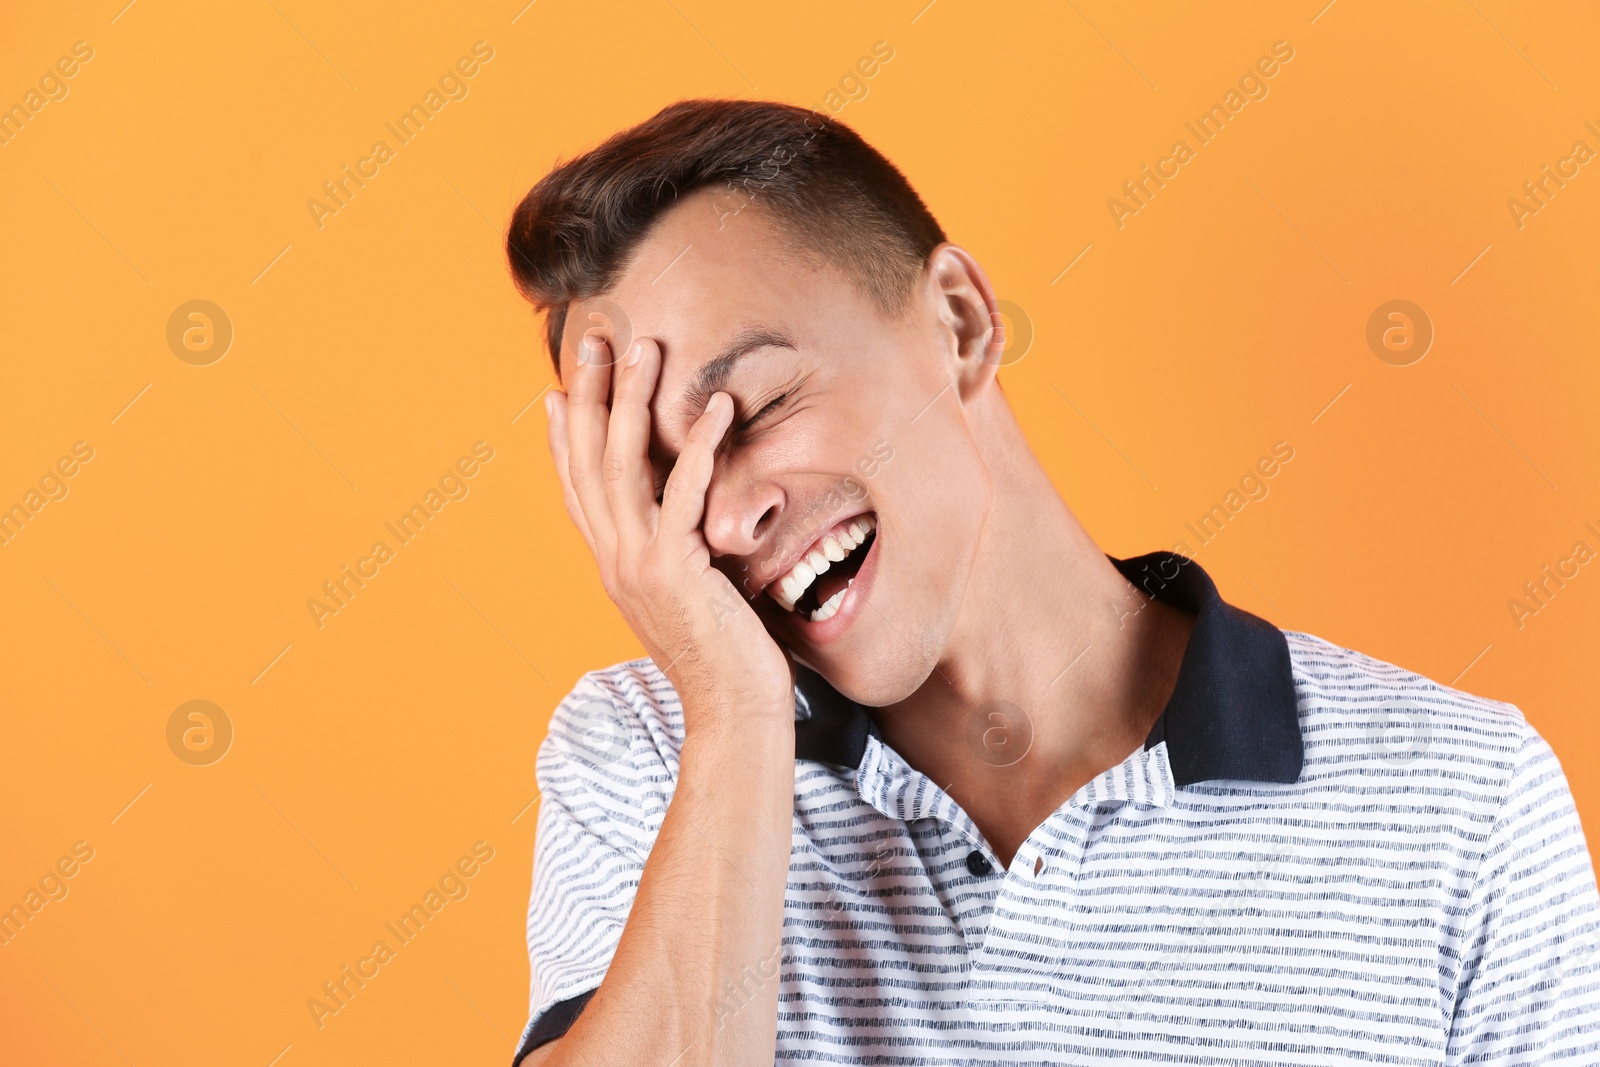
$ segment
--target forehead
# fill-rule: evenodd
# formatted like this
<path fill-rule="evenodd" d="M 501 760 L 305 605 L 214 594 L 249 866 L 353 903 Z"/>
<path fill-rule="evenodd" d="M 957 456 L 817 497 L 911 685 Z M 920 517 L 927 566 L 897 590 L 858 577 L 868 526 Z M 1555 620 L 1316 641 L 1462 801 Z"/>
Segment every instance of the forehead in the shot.
<path fill-rule="evenodd" d="M 826 326 L 828 320 L 859 311 L 859 302 L 840 273 L 816 256 L 803 252 L 782 228 L 751 201 L 716 187 L 697 190 L 660 216 L 646 237 L 636 245 L 616 282 L 605 296 L 577 302 L 569 308 L 562 346 L 563 377 L 583 332 L 594 325 L 609 325 L 618 357 L 635 336 L 650 336 L 660 345 L 664 362 L 657 396 L 673 394 L 697 367 L 715 356 L 717 348 L 743 327 L 758 325 L 783 329 L 798 341 Z"/>

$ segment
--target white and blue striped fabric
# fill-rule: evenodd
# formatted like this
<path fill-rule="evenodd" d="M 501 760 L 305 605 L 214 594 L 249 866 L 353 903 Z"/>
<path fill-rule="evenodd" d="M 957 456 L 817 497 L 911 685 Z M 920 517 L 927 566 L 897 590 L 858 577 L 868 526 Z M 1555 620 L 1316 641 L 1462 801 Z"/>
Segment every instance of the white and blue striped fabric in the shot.
<path fill-rule="evenodd" d="M 991 849 L 957 803 L 872 734 L 856 767 L 799 759 L 781 963 L 776 1064 L 1332 1065 L 1600 1064 L 1600 898 L 1578 817 L 1557 757 L 1515 706 L 1467 694 L 1304 633 L 1284 632 L 1304 757 L 1296 780 L 1175 782 L 1169 733 L 1083 786 L 1027 839 L 1008 869 L 974 874 Z M 647 658 L 586 674 L 557 710 L 536 762 L 541 798 L 527 935 L 532 971 L 530 1018 L 518 1056 L 566 1027 L 604 977 L 654 839 L 673 795 L 684 728 L 674 688 Z"/>

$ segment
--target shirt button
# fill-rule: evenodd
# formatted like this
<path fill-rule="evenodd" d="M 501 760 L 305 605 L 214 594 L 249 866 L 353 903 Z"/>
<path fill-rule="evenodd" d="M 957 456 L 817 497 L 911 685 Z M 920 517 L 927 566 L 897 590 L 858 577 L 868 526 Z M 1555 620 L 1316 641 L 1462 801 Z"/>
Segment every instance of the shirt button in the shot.
<path fill-rule="evenodd" d="M 966 857 L 966 865 L 969 871 L 973 876 L 980 877 L 987 875 L 992 872 L 993 868 L 990 862 L 981 851 L 974 850 Z"/>

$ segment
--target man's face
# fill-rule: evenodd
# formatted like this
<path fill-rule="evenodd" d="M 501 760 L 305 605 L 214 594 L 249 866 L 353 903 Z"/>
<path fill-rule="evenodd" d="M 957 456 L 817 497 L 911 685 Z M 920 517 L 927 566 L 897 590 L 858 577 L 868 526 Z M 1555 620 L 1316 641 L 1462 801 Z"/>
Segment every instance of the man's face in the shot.
<path fill-rule="evenodd" d="M 724 390 L 734 399 L 734 420 L 708 488 L 703 530 L 714 563 L 742 592 L 775 638 L 847 696 L 871 707 L 895 703 L 913 693 L 937 666 L 960 610 L 991 494 L 973 425 L 974 404 L 992 403 L 992 369 L 972 371 L 973 322 L 988 323 L 981 292 L 969 283 L 942 287 L 934 271 L 925 271 L 909 310 L 897 322 L 886 318 L 837 270 L 792 253 L 775 224 L 751 206 L 731 216 L 714 190 L 699 190 L 660 218 L 607 295 L 569 307 L 561 356 L 563 380 L 569 380 L 592 309 L 607 312 L 616 359 L 633 337 L 651 336 L 661 348 L 661 375 L 651 404 L 653 473 L 659 490 L 711 392 Z M 807 585 L 795 566 L 808 559 L 830 565 Z M 722 362 L 726 377 L 705 379 L 719 356 L 748 347 L 741 355 Z"/>

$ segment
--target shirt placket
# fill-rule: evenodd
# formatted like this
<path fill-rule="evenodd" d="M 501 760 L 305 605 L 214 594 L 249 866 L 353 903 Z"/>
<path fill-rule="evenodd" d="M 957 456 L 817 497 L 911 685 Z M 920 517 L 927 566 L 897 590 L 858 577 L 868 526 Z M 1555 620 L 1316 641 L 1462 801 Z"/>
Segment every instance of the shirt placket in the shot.
<path fill-rule="evenodd" d="M 1163 744 L 1151 750 L 1140 749 L 1081 788 L 1037 828 L 1019 848 L 1006 872 L 983 940 L 972 955 L 967 994 L 973 1011 L 1023 1009 L 1042 1004 L 1054 998 L 1056 978 L 1082 919 L 1081 889 L 1084 860 L 1104 811 L 1128 803 L 1162 807 L 1171 798 L 1171 773 Z"/>
<path fill-rule="evenodd" d="M 1096 812 L 1123 801 L 1159 806 L 1170 803 L 1173 779 L 1164 743 L 1147 750 L 1142 748 L 1082 787 L 1025 839 L 1003 875 L 981 936 L 969 936 L 968 1002 L 974 1010 L 1034 1006 L 1050 998 L 1075 925 L 1082 865 L 1098 821 Z M 967 841 L 991 872 L 998 867 L 997 859 L 971 818 L 952 797 L 876 738 L 869 738 L 856 781 L 862 798 L 886 816 L 903 821 L 934 818 Z"/>

